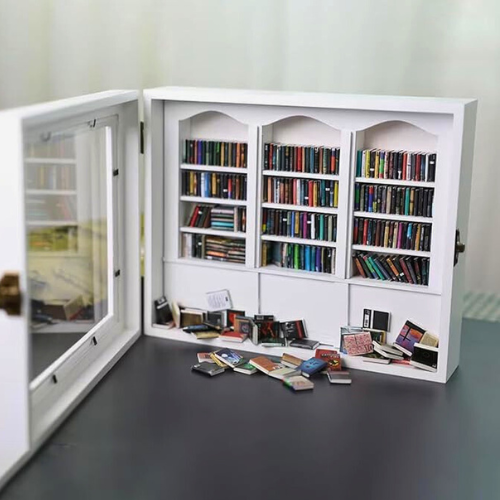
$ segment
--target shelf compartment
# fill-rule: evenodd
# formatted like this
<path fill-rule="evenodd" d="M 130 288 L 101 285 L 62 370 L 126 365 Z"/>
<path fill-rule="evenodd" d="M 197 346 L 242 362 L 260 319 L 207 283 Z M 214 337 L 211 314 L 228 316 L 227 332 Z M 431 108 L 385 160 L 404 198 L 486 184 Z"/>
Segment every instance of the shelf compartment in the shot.
<path fill-rule="evenodd" d="M 229 231 L 219 230 L 209 228 L 205 228 L 189 227 L 185 226 L 180 228 L 180 231 L 183 233 L 202 234 L 225 237 L 229 238 L 246 239 L 247 236 L 246 233 Z"/>
<path fill-rule="evenodd" d="M 403 180 L 392 179 L 374 178 L 356 177 L 354 182 L 361 183 L 389 185 L 409 187 L 420 187 L 435 188 L 435 182 L 434 182 Z"/>
<path fill-rule="evenodd" d="M 301 211 L 315 213 L 334 214 L 338 214 L 338 209 L 329 207 L 314 207 L 298 205 L 281 204 L 266 202 L 262 202 L 262 208 L 280 209 L 284 210 L 297 211 Z"/>
<path fill-rule="evenodd" d="M 208 172 L 227 173 L 232 173 L 245 174 L 249 171 L 247 168 L 233 167 L 216 166 L 204 165 L 190 164 L 182 163 L 180 167 L 183 170 L 188 170 Z"/>
<path fill-rule="evenodd" d="M 354 250 L 366 252 L 382 253 L 391 254 L 412 256 L 423 257 L 431 257 L 431 252 L 411 250 L 373 246 L 357 245 L 352 245 L 352 249 Z"/>
<path fill-rule="evenodd" d="M 183 195 L 180 197 L 180 201 L 187 202 L 196 203 L 200 203 L 214 205 L 223 205 L 244 206 L 248 205 L 246 200 L 221 199 L 219 198 L 210 198 L 191 196 Z"/>
<path fill-rule="evenodd" d="M 264 241 L 299 244 L 304 245 L 316 246 L 320 246 L 334 248 L 337 246 L 336 242 L 332 242 L 328 241 L 320 240 L 304 239 L 300 238 L 283 236 L 271 235 L 264 234 L 260 238 Z"/>
<path fill-rule="evenodd" d="M 283 171 L 271 170 L 263 170 L 263 176 L 285 177 L 298 178 L 312 179 L 323 180 L 321 179 L 328 180 L 339 180 L 340 176 L 332 174 L 323 174 L 300 172 Z"/>
<path fill-rule="evenodd" d="M 390 214 L 369 212 L 359 211 L 354 211 L 354 217 L 381 219 L 393 221 L 414 222 L 430 224 L 434 223 L 432 217 L 412 216 L 397 214 Z"/>

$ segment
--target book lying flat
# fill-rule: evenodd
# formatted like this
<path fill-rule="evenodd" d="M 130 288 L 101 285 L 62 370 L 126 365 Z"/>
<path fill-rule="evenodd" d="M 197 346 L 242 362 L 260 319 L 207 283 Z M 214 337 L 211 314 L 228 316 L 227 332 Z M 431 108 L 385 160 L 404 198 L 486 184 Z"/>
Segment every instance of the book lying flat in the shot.
<path fill-rule="evenodd" d="M 276 363 L 264 356 L 258 356 L 258 357 L 250 359 L 249 363 L 253 365 L 257 369 L 261 371 L 267 375 L 272 371 L 283 367 L 278 363 Z"/>
<path fill-rule="evenodd" d="M 314 383 L 306 378 L 300 375 L 296 376 L 289 377 L 284 379 L 283 382 L 285 386 L 290 388 L 295 391 L 313 390 L 314 386 Z"/>
<path fill-rule="evenodd" d="M 225 370 L 217 365 L 205 362 L 201 362 L 203 363 L 199 363 L 192 366 L 192 370 L 195 371 L 202 373 L 209 376 L 214 376 L 221 373 L 224 373 Z"/>

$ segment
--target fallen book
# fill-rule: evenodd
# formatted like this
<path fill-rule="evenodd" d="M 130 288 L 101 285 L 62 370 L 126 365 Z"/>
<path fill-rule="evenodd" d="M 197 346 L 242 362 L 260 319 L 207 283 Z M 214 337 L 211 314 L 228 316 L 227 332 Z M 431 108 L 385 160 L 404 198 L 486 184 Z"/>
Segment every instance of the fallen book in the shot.
<path fill-rule="evenodd" d="M 351 384 L 352 380 L 351 380 L 349 371 L 345 370 L 341 370 L 343 371 L 334 371 L 336 372 L 331 371 L 327 373 L 328 379 L 331 384 Z"/>
<path fill-rule="evenodd" d="M 258 356 L 258 357 L 250 359 L 249 363 L 257 369 L 261 371 L 267 375 L 272 371 L 283 367 L 280 364 L 275 362 L 264 356 Z"/>
<path fill-rule="evenodd" d="M 284 379 L 283 382 L 285 386 L 290 388 L 295 391 L 312 390 L 314 387 L 314 383 L 306 378 L 300 375 L 296 376 L 289 377 Z"/>
<path fill-rule="evenodd" d="M 215 330 L 210 330 L 206 331 L 195 331 L 191 333 L 199 340 L 202 339 L 212 339 L 217 338 L 221 335 Z"/>
<path fill-rule="evenodd" d="M 252 375 L 258 371 L 253 365 L 248 362 L 248 360 L 243 360 L 243 362 L 238 365 L 234 367 L 234 371 L 240 373 L 248 375 Z"/>
<path fill-rule="evenodd" d="M 211 363 L 215 363 L 212 358 L 211 359 L 210 353 L 198 353 L 197 356 L 198 362 L 200 363 L 204 362 Z"/>
<path fill-rule="evenodd" d="M 373 340 L 373 347 L 375 352 L 386 358 L 391 359 L 403 359 L 403 353 L 397 349 L 389 345 L 385 344 L 381 344 Z"/>
<path fill-rule="evenodd" d="M 269 376 L 280 380 L 283 380 L 288 377 L 293 376 L 301 375 L 301 372 L 297 369 L 295 369 L 283 366 L 280 366 L 280 368 L 275 369 L 270 372 L 269 371 Z"/>
<path fill-rule="evenodd" d="M 413 352 L 413 348 L 414 344 L 420 342 L 425 333 L 426 333 L 424 329 L 420 327 L 409 321 L 406 321 L 397 338 L 393 346 L 408 356 L 412 356 Z"/>
<path fill-rule="evenodd" d="M 438 348 L 423 344 L 417 343 L 413 345 L 414 349 L 413 355 L 410 361 L 410 365 L 414 366 L 421 369 L 433 372 L 437 372 L 438 356 Z"/>
<path fill-rule="evenodd" d="M 199 363 L 192 366 L 192 370 L 195 371 L 206 374 L 206 375 L 213 376 L 222 373 L 224 373 L 224 369 L 216 365 L 210 363 L 204 362 L 200 363 Z"/>
<path fill-rule="evenodd" d="M 220 334 L 220 339 L 224 341 L 232 342 L 237 343 L 241 343 L 245 341 L 248 337 L 249 336 L 245 333 L 238 332 L 232 331 L 227 331 Z"/>
<path fill-rule="evenodd" d="M 213 353 L 217 359 L 224 363 L 232 368 L 234 368 L 242 362 L 244 358 L 239 354 L 232 350 L 227 348 L 223 348 Z"/>
<path fill-rule="evenodd" d="M 391 360 L 383 356 L 382 356 L 377 352 L 373 352 L 361 356 L 364 362 L 371 362 L 381 364 L 388 364 L 392 361 Z"/>
<path fill-rule="evenodd" d="M 295 347 L 312 350 L 316 349 L 320 344 L 320 342 L 314 340 L 308 339 L 294 339 L 288 344 L 292 347 Z"/>
<path fill-rule="evenodd" d="M 229 365 L 228 365 L 220 360 L 220 358 L 219 360 L 213 351 L 211 354 L 210 352 L 210 356 L 214 363 L 221 368 L 225 369 L 229 368 Z"/>
<path fill-rule="evenodd" d="M 328 364 L 327 365 L 325 373 L 329 371 L 340 371 L 342 368 L 341 363 L 341 359 L 340 355 L 336 350 L 324 349 L 317 349 L 314 357 L 324 361 Z"/>
<path fill-rule="evenodd" d="M 300 365 L 299 369 L 304 377 L 309 377 L 323 370 L 328 366 L 327 362 L 317 358 L 313 357 L 305 361 Z"/>
<path fill-rule="evenodd" d="M 285 353 L 282 356 L 281 360 L 281 364 L 282 364 L 287 367 L 292 368 L 297 368 L 301 365 L 304 360 L 289 354 Z"/>

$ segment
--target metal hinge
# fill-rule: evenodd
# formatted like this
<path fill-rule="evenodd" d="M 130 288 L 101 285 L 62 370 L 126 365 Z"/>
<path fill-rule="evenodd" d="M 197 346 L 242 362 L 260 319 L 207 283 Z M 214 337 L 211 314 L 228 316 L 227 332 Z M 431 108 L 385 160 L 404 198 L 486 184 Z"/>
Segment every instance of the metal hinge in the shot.
<path fill-rule="evenodd" d="M 114 273 L 114 276 L 115 278 L 120 276 L 121 275 L 121 271 L 120 270 L 116 270 Z"/>
<path fill-rule="evenodd" d="M 465 244 L 460 241 L 460 230 L 457 229 L 456 231 L 455 246 L 454 265 L 455 267 L 458 263 L 459 258 L 459 254 L 465 252 Z"/>
<path fill-rule="evenodd" d="M 14 272 L 8 272 L 10 273 L 5 273 L 0 281 L 0 308 L 6 311 L 9 316 L 21 316 L 21 294 L 19 280 L 19 274 Z"/>
<path fill-rule="evenodd" d="M 144 131 L 145 125 L 144 121 L 141 121 L 140 124 L 140 154 L 144 154 L 145 139 L 144 135 Z"/>
<path fill-rule="evenodd" d="M 113 176 L 115 177 L 119 175 L 119 169 L 115 169 L 114 171 L 113 169 Z"/>

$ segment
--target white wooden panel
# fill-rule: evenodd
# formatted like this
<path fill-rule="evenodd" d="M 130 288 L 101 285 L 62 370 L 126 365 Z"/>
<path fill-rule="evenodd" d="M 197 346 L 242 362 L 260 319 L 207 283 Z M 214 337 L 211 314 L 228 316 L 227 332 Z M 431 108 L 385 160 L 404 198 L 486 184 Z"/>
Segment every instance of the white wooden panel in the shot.
<path fill-rule="evenodd" d="M 258 274 L 251 271 L 224 269 L 215 266 L 209 267 L 180 263 L 166 263 L 165 268 L 165 293 L 168 301 L 177 301 L 181 306 L 207 309 L 206 292 L 226 289 L 230 291 L 234 309 L 244 309 L 248 315 L 258 314 Z"/>
<path fill-rule="evenodd" d="M 19 121 L 8 116 L 0 118 L 0 130 L 2 158 L 0 165 L 0 198 L 2 205 L 0 211 L 1 244 L 0 249 L 0 279 L 5 272 L 14 271 L 20 275 L 23 298 L 22 316 L 18 317 L 7 316 L 5 312 L 0 309 L 0 403 L 1 407 L 0 424 L 0 478 L 6 474 L 23 456 L 29 449 L 29 400 L 28 396 L 29 378 L 28 317 L 27 296 L 26 242 L 24 216 L 24 203 L 22 135 Z"/>
<path fill-rule="evenodd" d="M 262 274 L 260 286 L 260 313 L 265 314 L 273 314 L 281 321 L 299 319 L 305 319 L 308 336 L 313 339 L 320 340 L 328 344 L 339 346 L 340 327 L 347 324 L 347 311 L 348 285 L 341 283 L 332 283 L 289 277 L 282 277 Z"/>
<path fill-rule="evenodd" d="M 195 139 L 248 142 L 248 130 L 246 125 L 235 120 L 229 116 L 221 113 L 208 111 L 194 116 L 190 119 L 191 132 L 190 138 Z"/>

